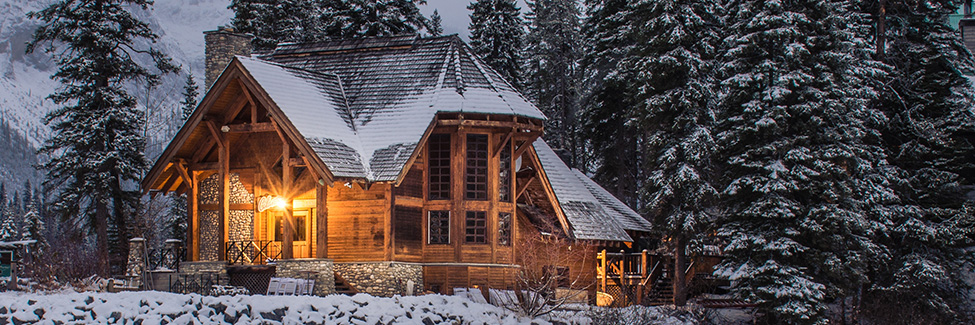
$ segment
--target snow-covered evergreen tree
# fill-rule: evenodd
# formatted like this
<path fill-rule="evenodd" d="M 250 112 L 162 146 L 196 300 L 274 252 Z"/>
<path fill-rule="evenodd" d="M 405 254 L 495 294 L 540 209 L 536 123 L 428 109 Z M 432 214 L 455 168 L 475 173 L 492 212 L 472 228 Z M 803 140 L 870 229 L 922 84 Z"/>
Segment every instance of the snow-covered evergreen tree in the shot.
<path fill-rule="evenodd" d="M 126 220 L 140 209 L 140 191 L 131 187 L 140 179 L 148 163 L 141 150 L 144 146 L 141 112 L 136 109 L 136 99 L 125 90 L 125 85 L 136 80 L 152 81 L 158 79 L 160 73 L 168 73 L 177 69 L 164 54 L 150 47 L 137 47 L 135 40 L 155 41 L 158 37 L 146 22 L 138 20 L 130 11 L 134 8 L 148 10 L 152 2 L 147 0 L 110 0 L 81 2 L 62 0 L 40 11 L 30 13 L 29 17 L 41 21 L 26 51 L 31 52 L 39 48 L 53 55 L 59 70 L 52 76 L 64 86 L 48 97 L 61 106 L 46 115 L 45 122 L 52 128 L 53 136 L 47 141 L 41 151 L 55 157 L 44 164 L 47 174 L 46 185 L 59 189 L 56 208 L 63 219 L 87 225 L 95 234 L 102 275 L 108 275 L 109 223 L 120 232 L 113 244 L 125 248 Z M 154 67 L 142 66 L 134 60 L 138 56 L 146 56 L 154 62 Z M 118 256 L 112 260 L 124 260 Z"/>
<path fill-rule="evenodd" d="M 21 240 L 33 240 L 36 242 L 30 246 L 30 254 L 36 259 L 43 255 L 49 246 L 45 236 L 46 229 L 41 216 L 35 207 L 31 206 L 23 217 L 23 225 L 20 234 Z"/>
<path fill-rule="evenodd" d="M 7 242 L 20 240 L 19 233 L 17 228 L 16 223 L 12 215 L 3 215 L 0 221 L 0 241 Z"/>
<path fill-rule="evenodd" d="M 469 30 L 470 34 L 470 46 L 475 54 L 516 88 L 521 89 L 522 75 L 521 71 L 524 31 L 525 24 L 515 0 L 479 0 L 469 4 L 467 8 L 471 10 Z"/>
<path fill-rule="evenodd" d="M 637 85 L 636 102 L 631 114 L 640 131 L 646 138 L 643 149 L 648 156 L 647 182 L 642 192 L 648 205 L 646 210 L 663 236 L 672 239 L 676 266 L 674 266 L 675 304 L 681 307 L 686 301 L 686 277 L 688 241 L 706 237 L 706 230 L 713 227 L 718 195 L 716 153 L 717 148 L 714 132 L 717 113 L 715 109 L 715 81 L 712 70 L 713 59 L 718 48 L 720 2 L 712 0 L 633 0 L 626 18 L 633 23 L 627 34 L 637 43 L 622 64 L 634 74 L 631 82 Z"/>
<path fill-rule="evenodd" d="M 430 17 L 428 26 L 427 30 L 431 36 L 441 36 L 443 32 L 442 23 L 442 18 L 436 8 Z"/>
<path fill-rule="evenodd" d="M 532 14 L 531 22 L 526 40 L 527 47 L 525 64 L 526 94 L 547 117 L 545 139 L 562 157 L 569 166 L 577 167 L 581 154 L 578 133 L 579 125 L 578 121 L 581 78 L 579 67 L 582 54 L 580 13 L 577 0 L 537 0 L 527 2 Z"/>
<path fill-rule="evenodd" d="M 719 235 L 727 239 L 726 258 L 716 272 L 739 282 L 734 292 L 756 303 L 773 323 L 826 323 L 828 302 L 853 295 L 870 281 L 870 268 L 882 260 L 885 248 L 873 239 L 883 228 L 880 214 L 898 212 L 890 183 L 897 180 L 887 166 L 878 130 L 887 119 L 870 101 L 876 99 L 875 84 L 885 76 L 884 66 L 870 59 L 869 45 L 858 32 L 864 23 L 862 17 L 845 9 L 847 2 L 804 0 L 788 2 L 741 2 L 728 7 L 727 48 L 720 60 L 724 93 L 722 97 L 719 141 L 724 162 L 726 217 L 720 221 Z"/>
<path fill-rule="evenodd" d="M 891 121 L 884 130 L 884 146 L 903 181 L 896 183 L 895 189 L 905 208 L 899 213 L 890 214 L 887 221 L 891 224 L 883 239 L 890 251 L 890 258 L 876 274 L 874 283 L 866 291 L 863 301 L 866 317 L 880 323 L 941 323 L 966 322 L 965 315 L 975 313 L 965 300 L 964 264 L 973 257 L 961 248 L 971 244 L 973 230 L 975 226 L 971 204 L 965 196 L 975 182 L 975 137 L 975 116 L 972 111 L 975 95 L 968 75 L 975 73 L 975 65 L 957 30 L 950 26 L 948 16 L 956 12 L 960 2 L 947 0 L 921 2 L 886 1 L 884 9 L 886 33 L 876 39 L 886 40 L 885 51 L 876 56 L 893 67 L 893 73 L 885 82 L 881 104 Z M 858 1 L 859 8 L 866 15 L 878 12 L 880 3 L 868 1 Z"/>
<path fill-rule="evenodd" d="M 257 50 L 271 50 L 280 42 L 301 42 L 318 41 L 330 38 L 374 36 L 387 36 L 413 33 L 417 33 L 427 25 L 427 21 L 416 6 L 426 4 L 425 0 L 233 0 L 229 8 L 235 13 L 232 23 L 237 31 L 256 35 L 253 44 Z"/>
<path fill-rule="evenodd" d="M 174 197 L 169 213 L 169 218 L 167 221 L 168 239 L 180 239 L 185 237 L 187 233 L 188 213 L 188 208 L 185 194 Z M 198 87 L 195 82 L 192 75 L 187 75 L 182 94 L 183 98 L 180 102 L 182 115 L 181 116 L 183 122 L 185 122 L 195 110 L 198 103 Z"/>
<path fill-rule="evenodd" d="M 581 101 L 580 128 L 586 143 L 582 145 L 587 152 L 589 166 L 576 166 L 593 172 L 594 179 L 631 207 L 642 208 L 641 199 L 637 193 L 643 182 L 643 158 L 639 143 L 643 137 L 637 136 L 636 126 L 630 123 L 630 109 L 634 104 L 635 86 L 629 71 L 622 69 L 621 63 L 635 43 L 626 33 L 630 23 L 623 13 L 627 11 L 627 0 L 586 0 L 586 18 L 583 25 L 584 53 L 581 63 L 583 75 Z"/>

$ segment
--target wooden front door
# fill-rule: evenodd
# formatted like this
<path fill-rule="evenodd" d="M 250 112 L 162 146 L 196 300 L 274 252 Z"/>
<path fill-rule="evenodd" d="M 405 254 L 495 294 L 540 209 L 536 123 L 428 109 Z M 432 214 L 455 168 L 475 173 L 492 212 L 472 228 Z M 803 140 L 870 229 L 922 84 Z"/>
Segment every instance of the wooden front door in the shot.
<path fill-rule="evenodd" d="M 308 258 L 312 257 L 310 248 L 310 225 L 312 212 L 309 208 L 308 210 L 293 210 L 295 232 L 293 239 L 293 258 Z M 272 235 L 273 244 L 280 251 L 283 234 L 284 211 L 268 211 L 268 233 Z"/>

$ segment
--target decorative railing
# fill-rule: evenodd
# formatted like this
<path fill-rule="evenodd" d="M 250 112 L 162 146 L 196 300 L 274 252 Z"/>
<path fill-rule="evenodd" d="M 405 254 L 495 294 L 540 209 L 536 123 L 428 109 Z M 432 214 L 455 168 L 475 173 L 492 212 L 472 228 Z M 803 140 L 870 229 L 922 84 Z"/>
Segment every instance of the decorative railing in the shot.
<path fill-rule="evenodd" d="M 279 245 L 271 241 L 231 241 L 225 246 L 227 259 L 230 264 L 254 264 L 263 265 L 277 260 L 281 258 L 281 253 Z"/>
<path fill-rule="evenodd" d="M 181 262 L 186 260 L 187 249 L 182 246 L 180 241 L 176 240 L 167 241 L 167 243 L 163 248 L 157 249 L 149 249 L 147 253 L 147 270 L 169 270 L 178 271 Z"/>

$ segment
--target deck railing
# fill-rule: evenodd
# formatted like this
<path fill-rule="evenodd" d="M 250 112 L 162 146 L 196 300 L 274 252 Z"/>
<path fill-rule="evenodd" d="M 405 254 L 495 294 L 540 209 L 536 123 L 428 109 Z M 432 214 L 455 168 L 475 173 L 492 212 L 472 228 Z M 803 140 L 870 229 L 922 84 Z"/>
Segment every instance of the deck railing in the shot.
<path fill-rule="evenodd" d="M 225 253 L 230 264 L 238 264 L 263 265 L 277 260 L 281 258 L 281 254 L 280 247 L 271 241 L 232 241 L 227 243 Z"/>

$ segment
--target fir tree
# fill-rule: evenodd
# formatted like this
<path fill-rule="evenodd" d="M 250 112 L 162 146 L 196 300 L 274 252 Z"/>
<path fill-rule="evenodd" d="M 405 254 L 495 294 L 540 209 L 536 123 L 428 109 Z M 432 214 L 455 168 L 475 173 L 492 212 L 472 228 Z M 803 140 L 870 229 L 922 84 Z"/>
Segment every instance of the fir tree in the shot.
<path fill-rule="evenodd" d="M 168 73 L 177 69 L 164 54 L 150 47 L 144 48 L 135 45 L 135 40 L 155 41 L 158 37 L 146 23 L 135 18 L 129 8 L 149 9 L 151 2 L 147 0 L 109 0 L 82 2 L 62 0 L 38 12 L 30 12 L 28 16 L 41 22 L 27 48 L 29 53 L 40 47 L 54 56 L 59 68 L 53 77 L 64 86 L 48 97 L 61 106 L 48 114 L 45 120 L 54 133 L 41 150 L 42 154 L 58 154 L 43 166 L 47 171 L 46 185 L 58 188 L 57 209 L 64 220 L 85 224 L 95 232 L 102 276 L 108 274 L 109 228 L 126 230 L 126 220 L 140 209 L 140 193 L 129 185 L 140 179 L 147 162 L 142 152 L 145 141 L 141 133 L 142 119 L 134 97 L 123 88 L 127 83 L 137 80 L 155 81 L 161 73 Z M 136 62 L 136 56 L 145 56 L 154 62 L 156 72 Z M 119 232 L 114 245 L 125 246 L 124 234 Z"/>
<path fill-rule="evenodd" d="M 30 254 L 34 260 L 39 259 L 46 251 L 49 246 L 45 236 L 46 229 L 39 213 L 34 207 L 30 207 L 27 212 L 23 217 L 24 223 L 20 234 L 21 240 L 33 240 L 36 242 L 30 246 L 31 248 Z"/>
<path fill-rule="evenodd" d="M 233 0 L 229 7 L 235 14 L 232 23 L 238 32 L 256 35 L 253 44 L 257 50 L 271 50 L 280 42 L 302 42 L 319 41 L 331 38 L 342 38 L 370 36 L 387 36 L 416 33 L 429 23 L 416 6 L 426 4 L 426 0 Z"/>
<path fill-rule="evenodd" d="M 878 128 L 887 122 L 883 113 L 869 103 L 877 98 L 875 81 L 884 78 L 884 67 L 869 58 L 869 46 L 858 31 L 864 24 L 860 16 L 845 10 L 845 2 L 809 1 L 785 2 L 742 2 L 728 8 L 728 47 L 717 66 L 723 68 L 722 85 L 727 91 L 722 98 L 719 141 L 726 170 L 721 172 L 727 183 L 723 193 L 728 216 L 719 221 L 719 235 L 727 239 L 726 257 L 716 272 L 739 282 L 734 292 L 756 303 L 772 323 L 826 323 L 828 302 L 853 295 L 870 281 L 870 267 L 882 261 L 886 249 L 873 238 L 883 227 L 881 215 L 898 212 L 890 184 L 898 179 L 888 171 Z"/>
<path fill-rule="evenodd" d="M 427 29 L 431 36 L 441 36 L 443 32 L 442 23 L 442 19 L 437 10 L 435 9 L 430 18 L 429 23 Z"/>
<path fill-rule="evenodd" d="M 638 209 L 643 207 L 642 200 L 637 194 L 644 181 L 640 144 L 642 137 L 633 135 L 638 134 L 635 126 L 628 122 L 630 107 L 634 105 L 635 86 L 629 71 L 622 69 L 621 63 L 635 43 L 624 31 L 631 24 L 622 13 L 627 11 L 627 0 L 586 0 L 587 12 L 583 30 L 585 51 L 582 59 L 583 91 L 581 95 L 580 131 L 587 142 L 585 146 L 589 155 L 590 166 L 578 166 L 594 172 L 594 179 L 630 206 Z"/>
<path fill-rule="evenodd" d="M 482 60 L 496 71 L 509 83 L 516 88 L 521 89 L 522 75 L 521 71 L 524 30 L 525 24 L 521 17 L 520 10 L 517 6 L 515 0 L 479 0 L 469 4 L 467 8 L 471 10 L 469 27 L 470 35 L 470 45 L 474 53 Z"/>
<path fill-rule="evenodd" d="M 198 103 L 198 95 L 199 97 L 198 87 L 193 78 L 192 74 L 187 74 L 182 94 L 183 98 L 180 102 L 181 106 L 181 116 L 183 121 L 187 120 L 194 111 Z"/>
<path fill-rule="evenodd" d="M 7 242 L 15 241 L 19 240 L 19 233 L 17 229 L 15 221 L 12 215 L 5 215 L 0 223 L 0 241 Z"/>
<path fill-rule="evenodd" d="M 881 239 L 891 251 L 890 258 L 876 274 L 874 283 L 866 290 L 863 302 L 866 317 L 880 323 L 939 323 L 966 322 L 964 314 L 973 314 L 966 302 L 965 265 L 971 256 L 960 248 L 972 244 L 973 214 L 965 193 L 975 182 L 975 149 L 973 142 L 975 131 L 975 118 L 971 109 L 975 95 L 967 75 L 975 73 L 975 63 L 957 31 L 948 24 L 948 16 L 957 11 L 959 2 L 944 0 L 922 2 L 887 1 L 884 9 L 886 31 L 877 30 L 879 43 L 877 57 L 893 67 L 893 73 L 885 82 L 880 103 L 891 121 L 883 131 L 885 148 L 903 181 L 896 183 L 895 189 L 904 207 L 899 213 L 891 213 L 886 221 L 892 225 Z M 878 12 L 878 3 L 861 1 L 859 9 L 866 15 Z"/>
<path fill-rule="evenodd" d="M 712 75 L 712 63 L 720 40 L 713 35 L 719 35 L 717 13 L 721 12 L 719 2 L 710 0 L 683 1 L 679 0 L 637 1 L 631 5 L 632 11 L 626 14 L 627 19 L 635 24 L 629 30 L 629 36 L 636 42 L 624 64 L 633 74 L 632 82 L 639 86 L 632 115 L 642 134 L 647 138 L 642 151 L 648 155 L 647 180 L 643 193 L 649 214 L 662 235 L 672 239 L 675 253 L 674 282 L 675 305 L 682 306 L 686 300 L 686 277 L 688 240 L 704 239 L 705 230 L 712 228 L 718 194 L 715 183 L 717 179 L 716 146 L 713 132 L 716 121 L 714 79 Z"/>
<path fill-rule="evenodd" d="M 581 56 L 580 12 L 576 0 L 539 0 L 527 2 L 533 14 L 526 43 L 528 56 L 526 64 L 527 95 L 547 117 L 545 137 L 547 141 L 556 151 L 560 152 L 569 166 L 576 167 L 581 155 L 579 148 L 578 131 L 579 98 L 581 77 L 578 66 Z"/>

